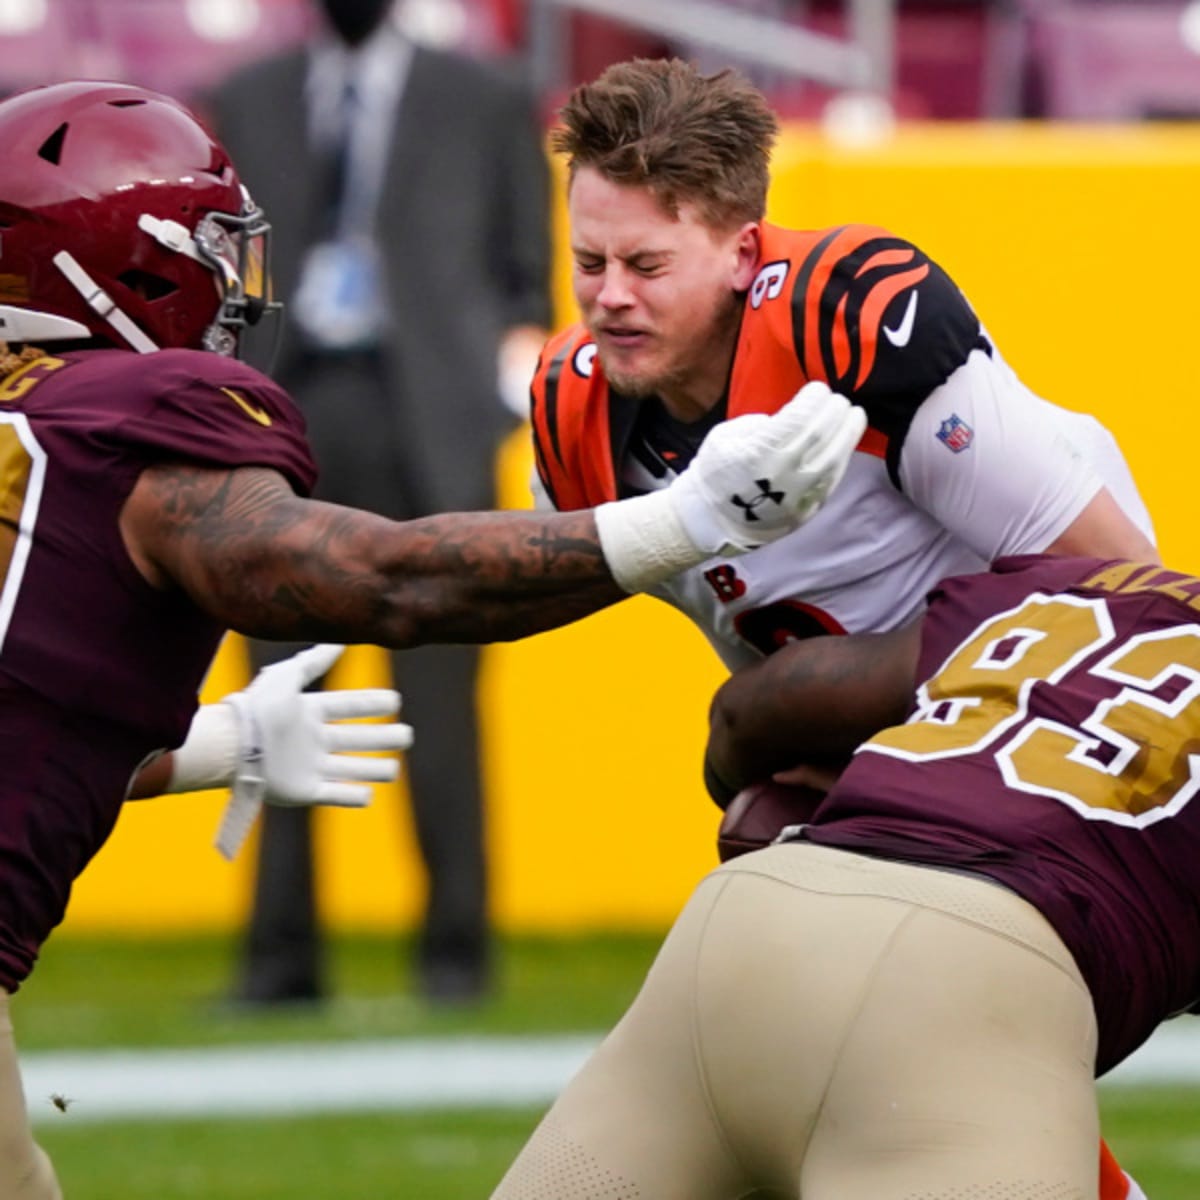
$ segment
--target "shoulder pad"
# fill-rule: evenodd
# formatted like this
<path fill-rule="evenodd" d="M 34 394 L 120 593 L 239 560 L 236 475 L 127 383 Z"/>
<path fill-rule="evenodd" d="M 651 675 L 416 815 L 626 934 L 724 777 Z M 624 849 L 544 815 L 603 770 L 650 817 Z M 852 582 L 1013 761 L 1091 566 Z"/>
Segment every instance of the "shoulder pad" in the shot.
<path fill-rule="evenodd" d="M 950 277 L 912 243 L 873 226 L 853 225 L 827 230 L 798 266 L 792 292 L 791 314 L 795 349 L 807 378 L 820 379 L 865 407 L 874 425 L 890 423 L 906 410 L 909 420 L 918 405 L 978 348 L 988 349 L 977 316 Z"/>
<path fill-rule="evenodd" d="M 140 447 L 160 458 L 168 455 L 219 467 L 264 466 L 281 471 L 301 494 L 309 493 L 317 473 L 307 443 L 303 418 L 288 394 L 272 380 L 246 364 L 208 352 L 173 349 L 142 356 L 122 356 L 126 366 L 114 373 L 126 376 L 116 380 L 106 371 L 109 386 L 134 387 L 143 393 L 141 400 L 120 423 L 116 434 L 128 448 Z"/>

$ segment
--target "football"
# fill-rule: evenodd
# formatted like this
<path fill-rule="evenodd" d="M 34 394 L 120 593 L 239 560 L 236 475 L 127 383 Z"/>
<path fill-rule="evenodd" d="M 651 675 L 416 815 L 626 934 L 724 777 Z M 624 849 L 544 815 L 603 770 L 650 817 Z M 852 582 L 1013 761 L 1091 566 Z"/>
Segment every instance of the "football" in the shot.
<path fill-rule="evenodd" d="M 769 781 L 743 788 L 730 803 L 723 816 L 718 833 L 718 851 L 721 862 L 770 844 L 785 826 L 807 822 L 826 795 L 823 791 L 810 786 Z"/>

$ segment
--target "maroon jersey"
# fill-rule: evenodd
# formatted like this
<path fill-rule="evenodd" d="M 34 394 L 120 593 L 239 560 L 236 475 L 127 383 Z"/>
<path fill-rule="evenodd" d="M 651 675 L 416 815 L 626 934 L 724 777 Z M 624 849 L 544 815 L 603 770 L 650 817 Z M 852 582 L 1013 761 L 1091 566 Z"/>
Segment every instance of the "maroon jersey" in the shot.
<path fill-rule="evenodd" d="M 0 986 L 12 991 L 28 973 L 42 941 L 62 917 L 73 880 L 110 833 L 134 771 L 151 752 L 181 744 L 197 704 L 197 693 L 224 629 L 177 591 L 156 591 L 139 574 L 122 543 L 118 514 L 143 469 L 154 462 L 181 461 L 216 467 L 259 465 L 280 470 L 297 490 L 306 494 L 316 478 L 301 417 L 284 392 L 252 368 L 213 354 L 174 349 L 143 356 L 110 349 L 42 358 L 0 381 L 0 763 Z"/>
<path fill-rule="evenodd" d="M 880 856 L 960 869 L 989 877 L 1025 898 L 1046 916 L 1072 953 L 1092 993 L 1099 1026 L 1097 1074 L 1110 1069 L 1143 1042 L 1164 1017 L 1195 1005 L 1200 994 L 1200 802 L 1192 799 L 1200 786 L 1200 580 L 1155 567 L 1093 560 L 1026 557 L 999 561 L 994 574 L 950 579 L 934 592 L 923 628 L 917 703 L 908 723 L 885 731 L 864 745 L 803 834 L 811 841 Z"/>

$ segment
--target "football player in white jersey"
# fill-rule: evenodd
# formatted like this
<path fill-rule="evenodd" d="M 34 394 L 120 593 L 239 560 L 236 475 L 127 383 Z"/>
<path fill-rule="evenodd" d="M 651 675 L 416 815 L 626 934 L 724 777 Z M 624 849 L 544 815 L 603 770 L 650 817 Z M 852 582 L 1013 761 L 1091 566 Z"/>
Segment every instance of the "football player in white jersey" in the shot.
<path fill-rule="evenodd" d="M 573 284 L 583 320 L 549 340 L 531 390 L 538 504 L 566 511 L 657 490 L 684 471 L 705 433 L 720 421 L 748 412 L 771 412 L 811 380 L 821 380 L 865 409 L 870 424 L 839 488 L 819 516 L 785 538 L 735 561 L 719 557 L 680 573 L 656 590 L 703 628 L 731 669 L 812 634 L 890 631 L 916 618 L 930 589 L 946 576 L 980 570 L 1002 555 L 1041 552 L 1158 562 L 1150 520 L 1118 447 L 1097 420 L 1050 405 L 1022 385 L 951 278 L 917 247 L 883 229 L 856 225 L 811 231 L 788 230 L 764 222 L 770 152 L 779 125 L 762 96 L 729 71 L 705 78 L 685 63 L 643 60 L 616 65 L 569 97 L 553 145 L 567 160 Z M 1126 1200 L 1141 1193 L 1104 1155 L 1101 1200 Z M 735 498 L 750 518 L 772 498 L 766 485 Z"/>
<path fill-rule="evenodd" d="M 981 569 L 1000 555 L 1031 552 L 1082 553 L 1157 561 L 1150 519 L 1113 437 L 1093 418 L 1054 406 L 1023 386 L 951 279 L 916 247 L 882 229 L 860 226 L 796 232 L 764 223 L 768 159 L 777 124 L 760 95 L 727 75 L 706 80 L 680 62 L 620 64 L 570 98 L 555 138 L 568 160 L 574 287 L 584 319 L 547 343 L 534 383 L 535 498 L 562 511 L 659 488 L 684 469 L 704 432 L 719 420 L 747 411 L 771 411 L 810 379 L 820 379 L 867 410 L 869 426 L 841 486 L 819 517 L 788 538 L 734 563 L 716 559 L 677 576 L 658 591 L 704 629 L 732 668 L 799 636 L 894 629 L 918 615 L 928 589 L 947 575 Z M 730 114 L 735 136 L 716 118 Z"/>

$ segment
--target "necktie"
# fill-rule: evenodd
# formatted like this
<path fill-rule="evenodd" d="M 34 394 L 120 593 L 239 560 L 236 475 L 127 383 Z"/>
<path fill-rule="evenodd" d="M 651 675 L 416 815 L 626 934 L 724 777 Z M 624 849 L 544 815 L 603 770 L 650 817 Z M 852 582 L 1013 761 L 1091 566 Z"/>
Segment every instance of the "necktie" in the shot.
<path fill-rule="evenodd" d="M 345 228 L 347 214 L 350 209 L 353 193 L 353 134 L 358 113 L 359 101 L 357 86 L 352 79 L 347 79 L 342 87 L 333 135 L 328 151 L 326 202 L 323 225 L 327 237 L 334 238 L 349 231 Z"/>
<path fill-rule="evenodd" d="M 315 212 L 317 235 L 307 253 L 292 308 L 294 318 L 311 344 L 328 352 L 372 348 L 379 344 L 387 313 L 378 248 L 372 238 L 369 193 L 364 191 L 364 166 L 354 144 L 362 110 L 362 93 L 352 80 L 347 80 L 341 90 L 337 112 L 332 114 L 326 134 Z"/>

